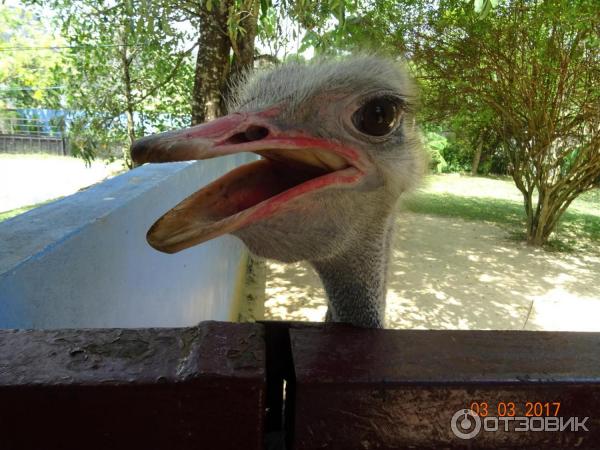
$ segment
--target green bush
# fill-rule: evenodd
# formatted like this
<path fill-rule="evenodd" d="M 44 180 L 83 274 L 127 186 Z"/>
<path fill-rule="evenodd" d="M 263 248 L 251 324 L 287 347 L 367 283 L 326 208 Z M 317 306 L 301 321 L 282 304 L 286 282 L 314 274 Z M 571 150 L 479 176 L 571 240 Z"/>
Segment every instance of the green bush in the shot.
<path fill-rule="evenodd" d="M 509 175 L 509 170 L 510 160 L 508 156 L 501 147 L 497 147 L 493 152 L 491 156 L 485 160 L 480 169 L 480 173 L 484 175 L 492 174 L 497 175 Z"/>
<path fill-rule="evenodd" d="M 439 133 L 430 131 L 425 133 L 424 138 L 425 147 L 429 155 L 429 168 L 432 173 L 442 173 L 446 171 L 448 164 L 442 153 L 448 142 L 447 138 Z"/>
<path fill-rule="evenodd" d="M 469 171 L 471 167 L 472 152 L 458 142 L 451 142 L 442 150 L 442 155 L 448 164 L 445 172 L 451 173 Z"/>

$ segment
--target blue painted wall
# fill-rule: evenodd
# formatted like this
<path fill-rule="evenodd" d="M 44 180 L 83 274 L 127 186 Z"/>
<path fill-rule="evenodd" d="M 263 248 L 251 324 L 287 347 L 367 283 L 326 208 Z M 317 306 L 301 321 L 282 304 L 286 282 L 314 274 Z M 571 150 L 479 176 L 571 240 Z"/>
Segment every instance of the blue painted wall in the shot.
<path fill-rule="evenodd" d="M 253 155 L 242 154 L 207 161 L 146 165 L 69 197 L 38 208 L 0 224 L 0 328 L 126 327 L 185 326 L 204 320 L 230 320 L 236 308 L 247 255 L 244 245 L 234 237 L 226 236 L 173 255 L 167 255 L 150 248 L 145 239 L 146 231 L 157 218 L 184 198 L 237 165 L 253 159 Z"/>

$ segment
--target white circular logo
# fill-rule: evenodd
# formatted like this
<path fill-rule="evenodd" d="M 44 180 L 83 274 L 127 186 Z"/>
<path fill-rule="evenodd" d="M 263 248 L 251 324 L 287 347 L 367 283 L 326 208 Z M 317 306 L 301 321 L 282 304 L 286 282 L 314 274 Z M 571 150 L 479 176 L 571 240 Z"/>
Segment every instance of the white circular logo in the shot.
<path fill-rule="evenodd" d="M 478 435 L 481 429 L 481 418 L 470 409 L 461 409 L 454 414 L 451 420 L 451 428 L 455 436 L 463 440 L 471 439 Z"/>

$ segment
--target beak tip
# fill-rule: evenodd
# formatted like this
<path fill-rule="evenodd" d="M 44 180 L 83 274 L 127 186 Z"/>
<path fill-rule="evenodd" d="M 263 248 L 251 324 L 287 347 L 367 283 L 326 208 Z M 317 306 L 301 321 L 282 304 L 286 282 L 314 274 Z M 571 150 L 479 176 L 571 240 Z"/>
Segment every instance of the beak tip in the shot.
<path fill-rule="evenodd" d="M 150 246 L 154 249 L 162 253 L 171 254 L 173 254 L 179 252 L 178 248 L 172 246 L 166 245 L 163 243 L 151 238 L 147 238 L 147 241 Z"/>
<path fill-rule="evenodd" d="M 187 247 L 183 247 L 178 243 L 170 243 L 169 240 L 159 236 L 159 232 L 156 230 L 159 220 L 149 229 L 146 235 L 146 240 L 151 247 L 160 252 L 170 254 L 177 253 Z"/>
<path fill-rule="evenodd" d="M 130 151 L 132 161 L 138 165 L 148 162 L 146 156 L 147 152 L 147 148 L 144 144 L 143 139 L 135 141 L 131 146 Z"/>

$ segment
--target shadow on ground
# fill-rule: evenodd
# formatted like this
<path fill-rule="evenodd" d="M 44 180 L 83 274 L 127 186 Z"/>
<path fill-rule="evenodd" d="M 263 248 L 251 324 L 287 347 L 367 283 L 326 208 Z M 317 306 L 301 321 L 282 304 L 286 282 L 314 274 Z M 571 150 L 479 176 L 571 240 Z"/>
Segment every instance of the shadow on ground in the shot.
<path fill-rule="evenodd" d="M 387 319 L 389 328 L 460 329 L 508 329 L 600 331 L 600 293 L 596 287 L 600 284 L 600 255 L 552 253 L 532 248 L 509 239 L 506 231 L 492 224 L 404 212 L 398 219 L 395 244 L 393 250 L 388 296 Z M 312 268 L 305 263 L 289 265 L 270 262 L 267 283 L 266 316 L 270 319 L 300 320 L 323 321 L 326 309 L 325 296 L 319 280 Z"/>

